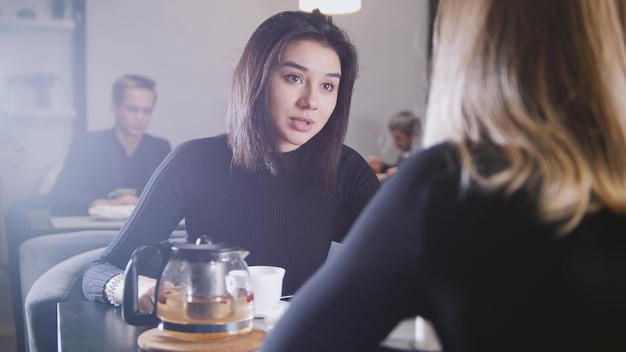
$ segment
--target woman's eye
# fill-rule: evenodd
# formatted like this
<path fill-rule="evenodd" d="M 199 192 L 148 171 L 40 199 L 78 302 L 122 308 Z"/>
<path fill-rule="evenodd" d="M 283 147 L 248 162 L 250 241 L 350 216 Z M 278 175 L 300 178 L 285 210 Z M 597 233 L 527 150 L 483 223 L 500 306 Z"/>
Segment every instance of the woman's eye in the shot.
<path fill-rule="evenodd" d="M 329 83 L 325 83 L 322 85 L 323 89 L 324 89 L 328 91 L 333 91 L 335 87 L 333 84 Z"/>
<path fill-rule="evenodd" d="M 287 81 L 295 83 L 302 83 L 302 78 L 296 75 L 288 75 L 285 77 Z"/>

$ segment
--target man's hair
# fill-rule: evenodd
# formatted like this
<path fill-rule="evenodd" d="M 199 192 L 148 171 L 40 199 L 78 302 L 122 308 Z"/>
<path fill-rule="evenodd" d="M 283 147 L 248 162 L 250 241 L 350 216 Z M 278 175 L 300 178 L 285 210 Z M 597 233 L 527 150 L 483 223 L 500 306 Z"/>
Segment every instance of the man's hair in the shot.
<path fill-rule="evenodd" d="M 127 74 L 122 76 L 115 81 L 113 85 L 112 92 L 112 98 L 115 105 L 120 105 L 124 101 L 125 97 L 126 90 L 129 88 L 141 88 L 146 89 L 153 92 L 156 101 L 156 98 L 155 81 L 151 79 L 141 75 L 133 74 Z"/>
<path fill-rule="evenodd" d="M 399 131 L 406 135 L 406 136 L 410 136 L 414 133 L 419 136 L 421 135 L 421 120 L 412 112 L 408 110 L 403 110 L 393 115 L 389 121 L 388 126 L 389 130 L 394 131 Z"/>

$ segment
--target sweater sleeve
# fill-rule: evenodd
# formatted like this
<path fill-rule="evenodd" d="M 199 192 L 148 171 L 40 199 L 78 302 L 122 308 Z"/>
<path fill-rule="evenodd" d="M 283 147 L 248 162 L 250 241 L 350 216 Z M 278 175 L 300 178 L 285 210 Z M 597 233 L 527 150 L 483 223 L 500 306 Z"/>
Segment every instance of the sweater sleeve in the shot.
<path fill-rule="evenodd" d="M 420 277 L 420 255 L 423 248 L 423 236 L 421 224 L 428 211 L 429 199 L 433 193 L 430 173 L 437 167 L 437 155 L 429 160 L 418 157 L 409 162 L 373 197 L 346 237 L 340 255 L 334 256 L 308 280 L 291 302 L 290 307 L 265 341 L 262 350 L 275 352 L 290 351 L 372 351 L 378 349 L 380 343 L 400 320 L 417 314 L 424 300 Z"/>
<path fill-rule="evenodd" d="M 83 279 L 83 293 L 88 300 L 100 301 L 104 301 L 104 289 L 106 284 L 109 279 L 125 271 L 120 268 L 116 267 L 105 261 L 101 260 L 96 260 L 89 265 L 89 270 L 86 270 Z"/>
<path fill-rule="evenodd" d="M 139 202 L 132 215 L 99 259 L 89 264 L 85 269 L 82 286 L 84 295 L 89 299 L 103 301 L 102 292 L 107 281 L 124 270 L 134 250 L 141 245 L 161 242 L 169 237 L 178 224 L 184 217 L 186 206 L 186 187 L 180 180 L 177 174 L 189 169 L 184 160 L 185 148 L 184 144 L 168 155 L 152 176 L 140 198 Z"/>

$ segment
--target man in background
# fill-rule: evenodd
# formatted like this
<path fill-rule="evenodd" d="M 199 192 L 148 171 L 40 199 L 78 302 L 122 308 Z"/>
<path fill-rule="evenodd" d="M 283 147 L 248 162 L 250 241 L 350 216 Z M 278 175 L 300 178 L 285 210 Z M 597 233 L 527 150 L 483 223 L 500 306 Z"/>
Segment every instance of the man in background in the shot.
<path fill-rule="evenodd" d="M 74 141 L 71 145 L 63 167 L 49 195 L 50 208 L 53 215 L 86 215 L 90 207 L 101 205 L 129 205 L 136 204 L 139 196 L 152 174 L 171 149 L 170 142 L 144 133 L 151 121 L 156 99 L 155 81 L 143 76 L 129 74 L 121 77 L 113 83 L 111 111 L 114 116 L 114 127 L 108 130 L 89 132 Z"/>
<path fill-rule="evenodd" d="M 401 162 L 408 158 L 413 150 L 418 148 L 421 144 L 421 120 L 412 112 L 407 110 L 403 110 L 392 116 L 388 124 L 389 131 L 393 139 L 395 147 L 399 149 L 401 153 L 395 162 L 391 163 L 386 163 L 378 156 L 369 156 L 368 161 L 372 169 L 376 174 L 389 176 L 396 172 L 397 168 Z"/>
<path fill-rule="evenodd" d="M 155 82 L 149 78 L 138 75 L 127 74 L 118 79 L 113 83 L 111 110 L 114 116 L 114 126 L 109 130 L 89 132 L 74 140 L 69 150 L 63 166 L 49 194 L 24 199 L 11 205 L 4 211 L 10 271 L 11 291 L 16 337 L 21 347 L 25 337 L 19 262 L 19 245 L 34 236 L 42 235 L 41 231 L 33 228 L 32 219 L 41 217 L 31 215 L 43 213 L 57 215 L 86 215 L 90 207 L 101 204 L 118 205 L 136 204 L 140 194 L 152 174 L 171 149 L 168 141 L 148 135 L 145 131 L 151 121 L 156 99 Z"/>

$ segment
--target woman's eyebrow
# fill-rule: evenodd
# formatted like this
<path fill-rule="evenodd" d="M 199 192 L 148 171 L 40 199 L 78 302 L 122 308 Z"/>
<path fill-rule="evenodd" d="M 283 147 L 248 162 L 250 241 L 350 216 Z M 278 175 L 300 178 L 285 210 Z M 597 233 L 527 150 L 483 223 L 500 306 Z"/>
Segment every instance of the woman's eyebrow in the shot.
<path fill-rule="evenodd" d="M 308 73 L 309 69 L 292 61 L 287 61 L 279 65 L 282 67 L 286 66 L 287 67 L 291 67 Z M 329 73 L 325 76 L 334 77 L 338 79 L 342 78 L 340 73 Z"/>

